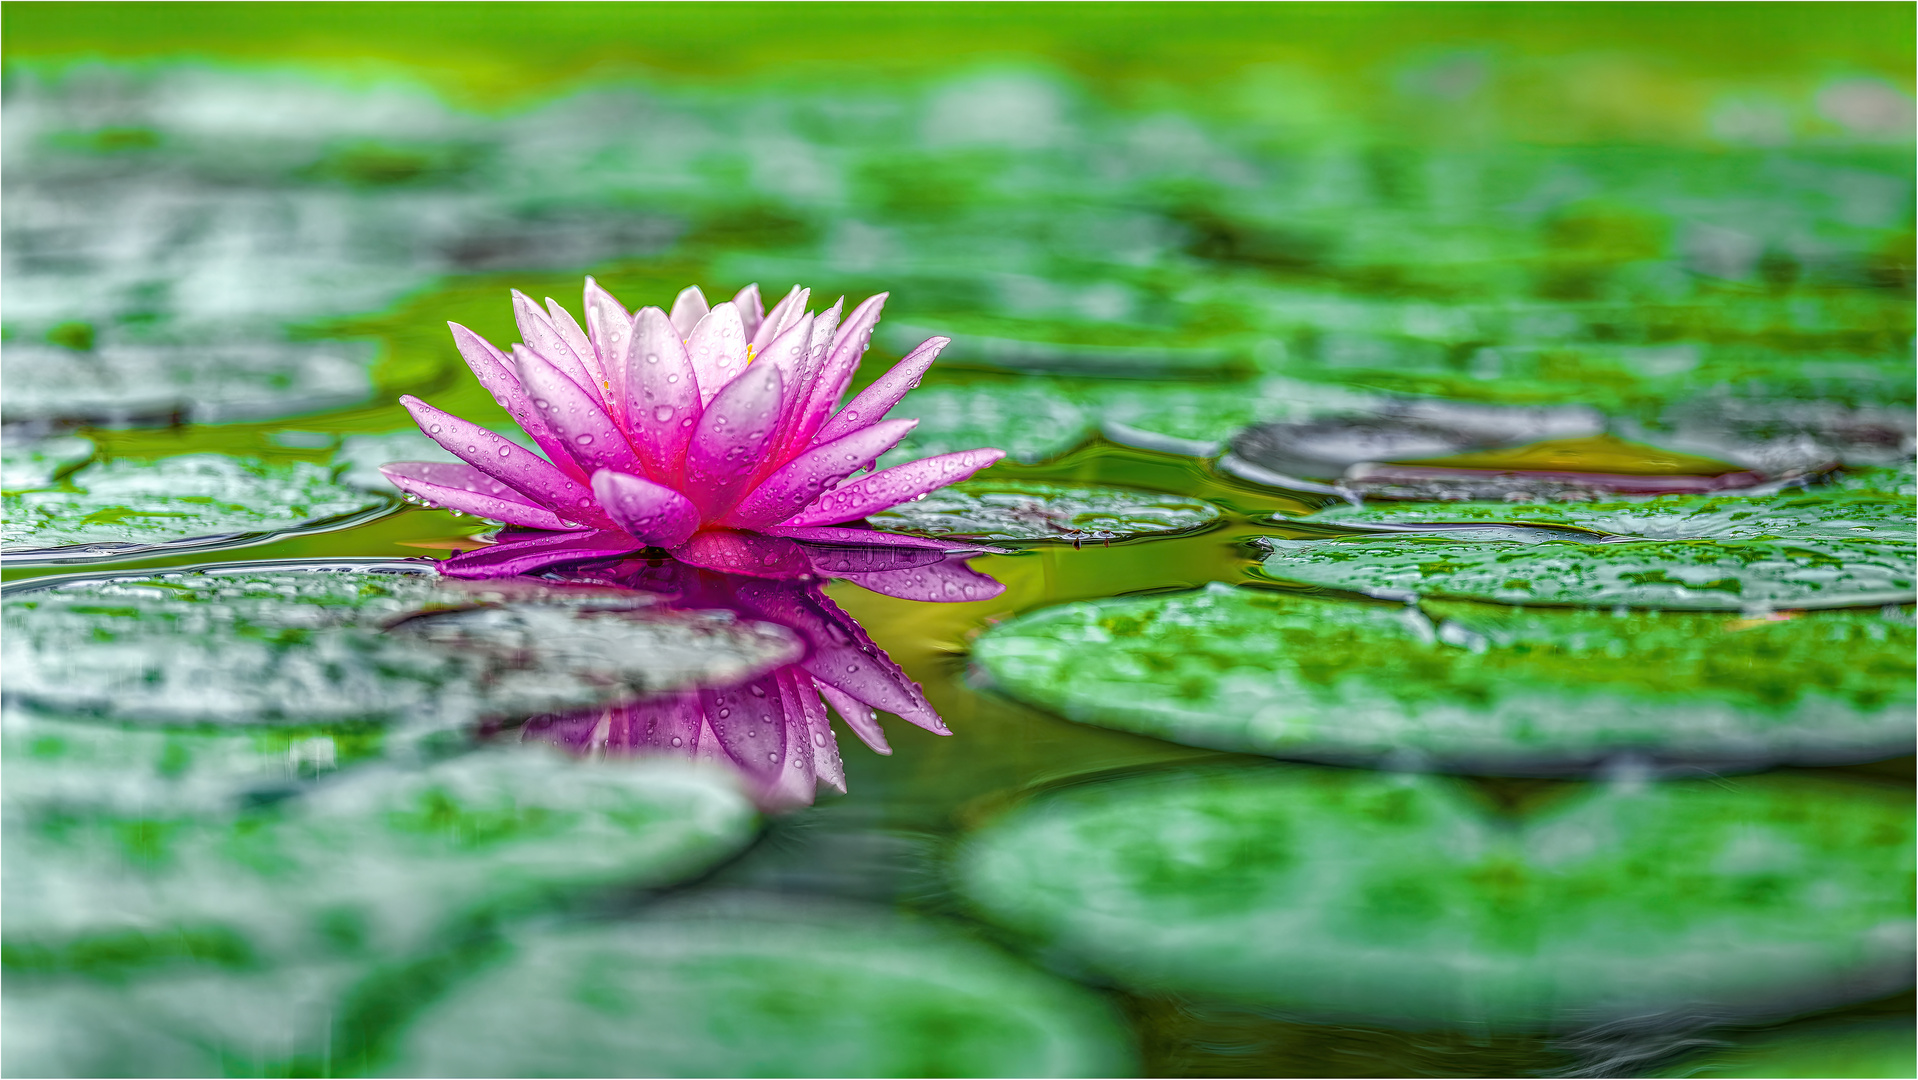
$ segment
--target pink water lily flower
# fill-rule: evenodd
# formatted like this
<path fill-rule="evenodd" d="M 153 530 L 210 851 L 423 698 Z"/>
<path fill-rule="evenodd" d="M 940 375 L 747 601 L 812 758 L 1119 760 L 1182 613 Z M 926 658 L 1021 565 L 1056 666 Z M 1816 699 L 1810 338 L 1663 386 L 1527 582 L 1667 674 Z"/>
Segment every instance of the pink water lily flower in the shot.
<path fill-rule="evenodd" d="M 797 287 L 765 313 L 755 284 L 713 307 L 696 286 L 680 292 L 669 314 L 654 306 L 631 313 L 589 277 L 584 290 L 585 329 L 550 297 L 544 310 L 515 290 L 512 300 L 522 341 L 505 354 L 463 326 L 449 323 L 459 350 L 480 381 L 546 456 L 408 395 L 401 400 L 423 431 L 463 463 L 396 462 L 381 469 L 394 485 L 426 503 L 535 530 L 585 531 L 698 557 L 718 534 L 756 534 L 832 541 L 847 530 L 836 528 L 964 479 L 1004 455 L 985 448 L 935 456 L 860 476 L 918 423 L 885 415 L 918 381 L 949 339 L 931 338 L 840 408 L 888 294 L 868 298 L 841 321 L 842 299 L 820 315 L 807 311 L 810 291 Z M 893 543 L 886 533 L 865 531 L 862 544 Z"/>

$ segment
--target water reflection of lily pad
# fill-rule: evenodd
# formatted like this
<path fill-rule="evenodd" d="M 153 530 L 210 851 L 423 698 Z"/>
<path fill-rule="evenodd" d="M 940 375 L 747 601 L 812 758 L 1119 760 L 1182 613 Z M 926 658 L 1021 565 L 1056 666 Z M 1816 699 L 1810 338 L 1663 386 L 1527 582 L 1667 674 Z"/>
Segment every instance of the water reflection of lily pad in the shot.
<path fill-rule="evenodd" d="M 306 462 L 270 463 L 236 459 L 217 454 L 191 454 L 148 462 L 120 460 L 87 467 L 72 475 L 64 489 L 9 493 L 4 498 L 5 524 L 1 534 L 8 554 L 71 558 L 121 556 L 157 546 L 211 546 L 260 534 L 317 527 L 398 503 L 336 482 L 333 469 Z"/>
<path fill-rule="evenodd" d="M 1572 788 L 1516 821 L 1495 819 L 1461 782 L 1437 777 L 1286 767 L 1180 770 L 1076 786 L 1037 798 L 975 833 L 957 862 L 961 890 L 988 918 L 1027 937 L 1035 947 L 1139 990 L 1241 1000 L 1298 1014 L 1420 1026 L 1457 1024 L 1506 1029 L 1571 1026 L 1677 1010 L 1708 1015 L 1774 1014 L 1875 997 L 1909 983 L 1912 955 L 1908 890 L 1912 864 L 1910 795 L 1896 789 L 1803 775 Z"/>
<path fill-rule="evenodd" d="M 1843 607 L 1909 602 L 1918 570 L 1912 543 L 1806 539 L 1712 541 L 1690 540 L 1635 540 L 1615 543 L 1515 535 L 1458 540 L 1443 535 L 1343 537 L 1323 540 L 1262 540 L 1269 552 L 1262 569 L 1269 577 L 1396 599 L 1430 596 L 1489 600 L 1509 604 L 1619 606 L 1681 610 L 1748 610 Z"/>
<path fill-rule="evenodd" d="M 669 611 L 634 591 L 458 583 L 439 578 L 428 563 L 357 561 L 322 564 L 253 564 L 149 575 L 103 576 L 14 590 L 5 602 L 6 695 L 47 712 L 133 722 L 292 725 L 362 721 L 437 726 L 617 704 L 648 694 L 703 685 L 730 685 L 798 659 L 804 647 L 783 627 L 736 618 L 731 611 Z"/>
<path fill-rule="evenodd" d="M 1109 1007 L 1088 991 L 1021 965 L 974 939 L 877 912 L 755 904 L 711 913 L 662 915 L 632 923 L 527 932 L 514 936 L 511 957 L 431 1006 L 404 1037 L 392 1071 L 403 1075 L 1064 1076 L 1128 1076 L 1136 1069 L 1127 1038 Z"/>
<path fill-rule="evenodd" d="M 873 516 L 872 523 L 882 530 L 940 537 L 1001 541 L 1106 541 L 1186 531 L 1206 526 L 1221 517 L 1219 509 L 1201 500 L 1180 496 L 1118 488 L 1065 486 L 1038 482 L 1004 480 L 963 482 Z"/>
<path fill-rule="evenodd" d="M 1330 761 L 1370 763 L 1402 757 L 1486 771 L 1555 772 L 1619 755 L 1720 764 L 1873 760 L 1911 751 L 1913 629 L 1908 612 L 1826 611 L 1780 622 L 1691 613 L 1516 609 L 1467 603 L 1427 604 L 1428 611 L 1214 585 L 1203 591 L 1062 605 L 987 629 L 974 646 L 975 663 L 1001 690 L 1073 720 L 1210 748 Z"/>

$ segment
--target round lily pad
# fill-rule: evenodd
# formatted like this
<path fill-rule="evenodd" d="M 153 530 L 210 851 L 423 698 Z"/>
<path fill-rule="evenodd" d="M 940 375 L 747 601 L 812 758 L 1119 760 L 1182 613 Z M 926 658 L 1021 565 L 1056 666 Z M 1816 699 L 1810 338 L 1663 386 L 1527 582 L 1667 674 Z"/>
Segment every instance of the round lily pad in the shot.
<path fill-rule="evenodd" d="M 1181 769 L 1080 784 L 1032 799 L 976 832 L 957 857 L 958 886 L 981 913 L 1046 953 L 1140 991 L 1242 1001 L 1303 1016 L 1415 1027 L 1454 1025 L 1507 1030 L 1571 1027 L 1674 1010 L 1724 1016 L 1769 1016 L 1875 997 L 1909 984 L 1912 810 L 1906 790 L 1799 774 L 1724 780 L 1568 786 L 1521 816 L 1496 815 L 1467 783 L 1444 777 L 1282 766 Z"/>
<path fill-rule="evenodd" d="M 885 531 L 942 537 L 1000 541 L 1109 541 L 1197 530 L 1219 519 L 1222 511 L 1207 502 L 1187 497 L 1120 488 L 1067 486 L 1029 481 L 964 481 L 871 517 L 872 524 Z"/>
<path fill-rule="evenodd" d="M 1062 605 L 989 627 L 974 644 L 975 668 L 1004 692 L 1073 720 L 1210 748 L 1334 762 L 1423 760 L 1451 769 L 1527 774 L 1577 770 L 1620 755 L 1719 766 L 1875 760 L 1912 751 L 1914 629 L 1909 609 L 1816 612 L 1780 621 L 1693 613 L 1521 609 L 1457 602 L 1415 608 L 1214 585 L 1205 590 Z"/>
<path fill-rule="evenodd" d="M 528 931 L 513 935 L 511 957 L 431 1006 L 400 1040 L 400 1052 L 388 1071 L 399 1075 L 754 1076 L 1114 1076 L 1136 1072 L 1129 1039 L 1109 1007 L 1085 989 L 1037 972 L 966 936 L 878 911 L 810 908 L 789 903 L 753 903 L 714 911 L 665 913 L 634 923 Z"/>
<path fill-rule="evenodd" d="M 670 611 L 636 590 L 454 581 L 437 576 L 429 562 L 362 560 L 321 563 L 257 563 L 146 575 L 97 576 L 10 588 L 3 609 L 8 698 L 50 713 L 119 721 L 176 724 L 333 724 L 360 721 L 428 728 L 625 703 L 644 695 L 699 686 L 728 686 L 799 659 L 805 648 L 785 627 L 737 618 L 731 611 Z"/>
<path fill-rule="evenodd" d="M 473 919 L 520 913 L 572 892 L 611 886 L 658 886 L 691 876 L 744 847 L 757 834 L 757 813 L 727 772 L 669 759 L 588 762 L 532 746 L 485 749 L 416 769 L 390 763 L 357 767 L 282 800 L 223 814 L 150 814 L 12 802 L 6 819 L 5 956 L 8 976 L 138 978 L 209 968 L 251 969 L 283 962 L 370 960 L 411 954 Z"/>
<path fill-rule="evenodd" d="M 333 469 L 307 462 L 269 463 L 232 458 L 218 454 L 190 454 L 146 462 L 119 460 L 91 465 L 70 476 L 62 488 L 6 493 L 0 538 L 9 557 L 87 558 L 115 557 L 164 548 L 216 546 L 278 532 L 342 524 L 351 516 L 399 506 L 398 501 L 338 483 Z"/>
<path fill-rule="evenodd" d="M 214 422 L 277 417 L 353 405 L 373 395 L 374 346 L 364 341 L 284 342 L 274 330 L 256 330 L 252 341 L 223 340 L 201 329 L 185 333 L 200 340 L 162 343 L 116 339 L 85 350 L 31 341 L 9 343 L 9 372 L 3 401 L 10 418 L 123 424 L 140 423 Z"/>

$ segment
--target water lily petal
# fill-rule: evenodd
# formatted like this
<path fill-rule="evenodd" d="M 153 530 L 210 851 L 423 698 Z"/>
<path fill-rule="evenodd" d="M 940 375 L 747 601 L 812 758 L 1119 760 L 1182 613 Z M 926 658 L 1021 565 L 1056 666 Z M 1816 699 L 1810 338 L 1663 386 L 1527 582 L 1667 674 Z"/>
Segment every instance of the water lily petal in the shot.
<path fill-rule="evenodd" d="M 584 390 L 597 391 L 598 384 L 566 339 L 553 324 L 547 314 L 528 297 L 514 289 L 512 295 L 516 320 L 524 345 L 539 354 Z"/>
<path fill-rule="evenodd" d="M 765 317 L 765 310 L 757 283 L 752 283 L 741 289 L 734 298 L 733 302 L 741 317 L 749 341 Z"/>
<path fill-rule="evenodd" d="M 699 523 L 697 508 L 680 492 L 641 477 L 608 469 L 603 469 L 593 474 L 592 493 L 618 526 L 647 544 L 670 548 L 683 542 L 694 533 Z"/>
<path fill-rule="evenodd" d="M 789 666 L 776 672 L 768 678 L 778 688 L 779 710 L 785 726 L 784 750 L 777 773 L 762 798 L 767 805 L 792 807 L 812 805 L 816 791 L 813 729 L 796 684 L 804 682 L 816 706 L 817 693 L 810 691 L 811 679 Z"/>
<path fill-rule="evenodd" d="M 549 462 L 516 443 L 478 425 L 435 408 L 411 395 L 403 395 L 399 400 L 427 436 L 462 460 L 519 491 L 531 501 L 544 506 L 562 518 L 597 528 L 612 528 L 616 525 L 595 505 L 593 493 Z"/>
<path fill-rule="evenodd" d="M 790 527 L 830 525 L 862 518 L 966 478 L 1001 459 L 1005 452 L 996 449 L 982 448 L 930 457 L 876 472 L 826 492 L 783 524 Z"/>
<path fill-rule="evenodd" d="M 607 557 L 633 551 L 643 545 L 633 537 L 617 530 L 596 530 L 524 535 L 503 538 L 502 542 L 453 556 L 437 564 L 440 573 L 456 578 L 486 580 L 527 574 L 558 564 Z"/>
<path fill-rule="evenodd" d="M 695 371 L 703 405 L 709 404 L 718 391 L 747 367 L 747 336 L 737 308 L 728 300 L 716 306 L 699 321 L 688 338 L 686 348 Z"/>
<path fill-rule="evenodd" d="M 785 762 L 787 750 L 787 727 L 776 678 L 763 676 L 742 685 L 723 689 L 703 689 L 699 691 L 700 703 L 720 746 L 735 763 L 762 784 L 775 779 Z"/>
<path fill-rule="evenodd" d="M 812 448 L 780 467 L 750 492 L 726 518 L 726 523 L 744 528 L 759 528 L 786 520 L 820 497 L 822 492 L 852 474 L 871 467 L 877 457 L 893 448 L 918 424 L 918 420 L 891 420 L 852 433 L 843 438 Z"/>
<path fill-rule="evenodd" d="M 871 707 L 834 686 L 814 679 L 815 686 L 822 697 L 841 717 L 846 724 L 870 749 L 879 754 L 889 756 L 892 751 Z"/>
<path fill-rule="evenodd" d="M 687 540 L 672 549 L 673 556 L 681 562 L 707 569 L 753 577 L 780 579 L 790 579 L 811 573 L 811 562 L 795 542 L 787 538 L 748 532 L 709 529 L 695 533 Z"/>
<path fill-rule="evenodd" d="M 582 363 L 592 381 L 588 388 L 604 399 L 609 388 L 604 367 L 598 354 L 588 336 L 571 314 L 553 298 L 546 297 L 545 302 L 550 322 L 570 349 Z"/>
<path fill-rule="evenodd" d="M 623 362 L 623 354 L 631 340 L 633 315 L 589 275 L 585 280 L 583 303 L 591 349 L 599 365 L 597 373 L 601 379 L 605 397 L 615 418 L 630 425 L 630 419 L 626 414 L 617 376 Z"/>
<path fill-rule="evenodd" d="M 448 322 L 458 349 L 480 383 L 547 455 L 550 461 L 570 477 L 584 484 L 588 476 L 565 448 L 563 441 L 549 430 L 527 394 L 507 357 L 483 338 L 461 325 Z"/>
<path fill-rule="evenodd" d="M 515 345 L 514 354 L 522 382 L 550 432 L 562 440 L 569 454 L 590 474 L 602 468 L 639 475 L 646 470 L 599 400 L 537 353 L 522 345 Z"/>
<path fill-rule="evenodd" d="M 814 778 L 827 784 L 842 793 L 846 792 L 845 774 L 836 739 L 832 733 L 828 714 L 813 680 L 796 669 L 789 667 L 778 672 L 782 693 L 786 698 L 789 719 L 797 712 L 803 723 L 802 739 L 809 744 L 808 754 Z M 794 738 L 790 728 L 788 738 L 790 744 Z"/>
<path fill-rule="evenodd" d="M 783 379 L 777 366 L 756 364 L 724 387 L 700 416 L 687 449 L 684 487 L 710 520 L 719 517 L 735 503 L 759 467 L 773 441 L 783 393 Z"/>
<path fill-rule="evenodd" d="M 951 339 L 937 336 L 926 340 L 891 369 L 867 387 L 842 409 L 822 425 L 814 438 L 815 442 L 836 439 L 856 429 L 879 421 L 912 389 L 918 386 L 924 374 Z"/>
<path fill-rule="evenodd" d="M 804 542 L 823 544 L 920 549 L 952 553 L 963 552 L 975 554 L 988 553 L 1001 554 L 1008 553 L 1009 549 L 988 546 L 974 541 L 958 542 L 920 536 L 883 532 L 867 528 L 821 526 L 781 526 L 768 527 L 763 532 Z"/>
<path fill-rule="evenodd" d="M 811 291 L 795 285 L 789 293 L 778 302 L 762 321 L 751 342 L 755 356 L 762 354 L 774 338 L 783 333 L 805 313 Z"/>
<path fill-rule="evenodd" d="M 886 595 L 914 601 L 952 603 L 979 601 L 995 597 L 1005 592 L 1005 584 L 969 568 L 961 558 L 949 558 L 924 566 L 864 573 L 844 573 L 839 575 L 865 589 Z"/>
<path fill-rule="evenodd" d="M 682 290 L 675 298 L 670 317 L 672 323 L 682 339 L 689 336 L 697 325 L 710 311 L 710 305 L 697 285 Z"/>
<path fill-rule="evenodd" d="M 811 646 L 811 653 L 799 664 L 817 680 L 939 735 L 950 735 L 950 730 L 926 701 L 921 690 L 867 635 L 861 627 L 819 591 L 798 592 L 765 582 L 741 583 L 737 596 L 760 617 L 786 626 L 798 632 Z"/>
<path fill-rule="evenodd" d="M 793 428 L 793 445 L 802 446 L 814 439 L 837 406 L 858 367 L 889 294 L 881 292 L 861 303 L 835 332 L 825 358 L 819 366 L 809 387 L 808 399 L 801 410 Z M 841 437 L 848 432 L 841 431 L 832 438 Z"/>
<path fill-rule="evenodd" d="M 871 545 L 824 544 L 801 541 L 801 546 L 811 563 L 814 573 L 824 576 L 840 576 L 859 573 L 869 573 L 910 568 L 943 561 L 951 554 L 941 550 L 910 547 Z"/>
<path fill-rule="evenodd" d="M 578 527 L 562 520 L 551 511 L 535 503 L 503 482 L 468 465 L 442 462 L 401 462 L 381 466 L 381 471 L 396 488 L 425 500 L 430 505 L 493 520 L 544 530 L 572 530 Z"/>
<path fill-rule="evenodd" d="M 681 338 L 666 314 L 656 307 L 647 307 L 638 312 L 630 332 L 631 341 L 615 371 L 615 384 L 628 419 L 627 431 L 651 478 L 673 484 L 682 474 L 686 450 L 702 412 L 702 388 Z"/>

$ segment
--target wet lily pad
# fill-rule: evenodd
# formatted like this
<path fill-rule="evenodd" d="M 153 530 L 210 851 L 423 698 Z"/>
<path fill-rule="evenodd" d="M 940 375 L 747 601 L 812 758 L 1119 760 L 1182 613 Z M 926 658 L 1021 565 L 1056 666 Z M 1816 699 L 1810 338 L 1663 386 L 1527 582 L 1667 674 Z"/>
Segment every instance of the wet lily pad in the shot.
<path fill-rule="evenodd" d="M 1108 541 L 1194 530 L 1218 520 L 1222 511 L 1208 503 L 1188 497 L 1120 488 L 1064 486 L 1037 481 L 965 481 L 871 517 L 872 524 L 883 530 L 929 536 L 1000 541 Z"/>
<path fill-rule="evenodd" d="M 1110 1008 L 1088 991 L 1025 966 L 969 937 L 878 911 L 761 903 L 661 914 L 633 923 L 524 932 L 513 937 L 511 957 L 433 1005 L 402 1038 L 400 1052 L 388 1071 L 401 1075 L 558 1074 L 577 1076 L 684 1075 L 785 1076 L 1128 1076 L 1137 1068 L 1128 1039 Z"/>
<path fill-rule="evenodd" d="M 1782 773 L 1744 779 L 1570 787 L 1518 819 L 1494 817 L 1463 782 L 1441 777 L 1275 766 L 1187 769 L 1077 785 L 1036 798 L 976 832 L 957 858 L 959 888 L 986 917 L 1024 936 L 1035 948 L 1138 990 L 1237 1000 L 1320 1019 L 1512 1029 L 1576 1026 L 1673 1010 L 1711 1015 L 1775 1015 L 1879 996 L 1909 983 L 1912 948 L 1908 898 L 1912 828 L 1909 793 L 1888 787 Z"/>
<path fill-rule="evenodd" d="M 161 344 L 128 341 L 84 351 L 33 342 L 9 343 L 9 372 L 3 400 L 9 419 L 123 424 L 130 423 L 213 422 L 278 417 L 353 405 L 373 395 L 372 367 L 376 352 L 369 343 L 353 341 L 303 342 L 274 341 L 269 330 L 258 340 L 242 342 L 211 340 Z"/>
<path fill-rule="evenodd" d="M 647 694 L 697 686 L 730 685 L 798 659 L 804 646 L 784 627 L 739 619 L 731 611 L 677 611 L 657 607 L 648 595 L 628 590 L 453 582 L 435 574 L 430 563 L 349 560 L 314 564 L 243 564 L 149 575 L 104 575 L 14 588 L 4 606 L 6 697 L 46 712 L 107 720 L 169 724 L 334 724 L 358 721 L 432 728 L 627 702 Z"/>
<path fill-rule="evenodd" d="M 63 489 L 8 493 L 4 498 L 4 526 L 0 531 L 8 556 L 71 559 L 122 556 L 156 548 L 215 546 L 265 534 L 343 523 L 352 516 L 398 506 L 398 502 L 338 483 L 332 469 L 306 462 L 270 463 L 237 459 L 217 454 L 190 454 L 151 462 L 115 461 L 89 466 L 72 475 Z"/>
<path fill-rule="evenodd" d="M 88 440 L 75 436 L 62 436 L 53 438 L 25 441 L 10 441 L 0 446 L 0 489 L 7 493 L 34 490 L 52 486 L 59 475 L 88 461 L 94 453 L 94 445 Z"/>
<path fill-rule="evenodd" d="M 348 771 L 281 801 L 223 814 L 139 814 L 12 802 L 6 817 L 5 958 L 9 978 L 139 978 L 207 968 L 247 970 L 282 962 L 365 961 L 404 955 L 427 946 L 462 920 L 518 915 L 583 889 L 663 885 L 694 874 L 745 846 L 757 833 L 757 813 L 727 772 L 669 760 L 585 762 L 542 747 L 506 747 L 473 752 L 421 768 L 376 763 Z"/>
<path fill-rule="evenodd" d="M 1718 765 L 1874 760 L 1912 751 L 1912 652 L 1917 642 L 1908 610 L 1814 612 L 1781 622 L 1691 613 L 1516 609 L 1469 603 L 1428 603 L 1423 609 L 1215 586 L 1196 592 L 1112 599 L 1049 608 L 991 627 L 974 643 L 974 663 L 994 687 L 1070 719 L 1209 748 L 1339 762 L 1418 760 L 1469 771 L 1546 773 L 1582 768 L 1619 755 Z"/>

